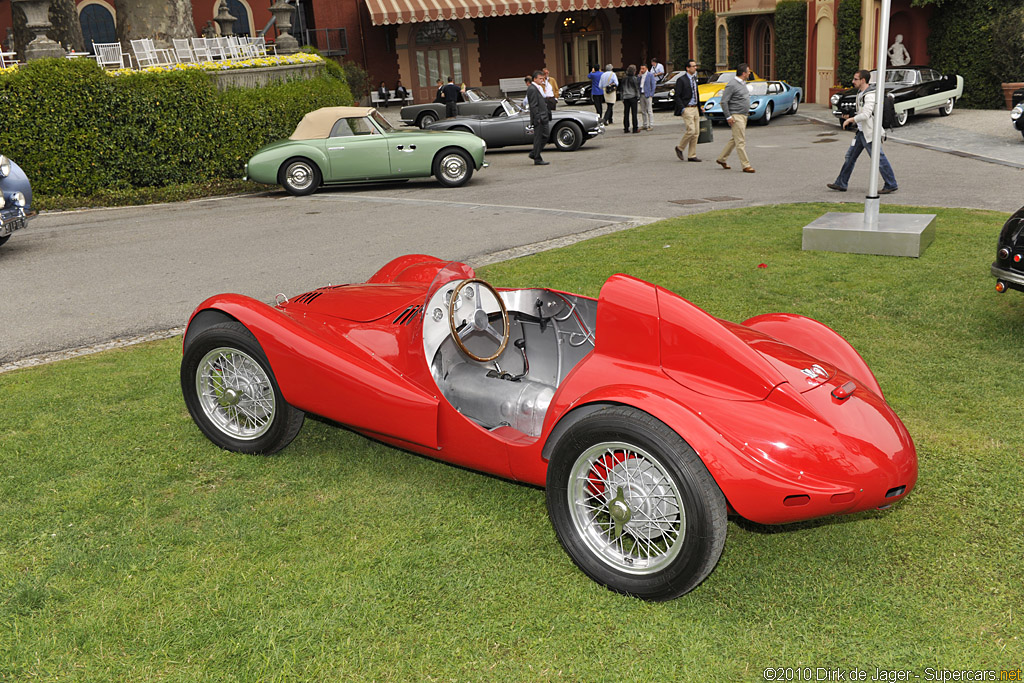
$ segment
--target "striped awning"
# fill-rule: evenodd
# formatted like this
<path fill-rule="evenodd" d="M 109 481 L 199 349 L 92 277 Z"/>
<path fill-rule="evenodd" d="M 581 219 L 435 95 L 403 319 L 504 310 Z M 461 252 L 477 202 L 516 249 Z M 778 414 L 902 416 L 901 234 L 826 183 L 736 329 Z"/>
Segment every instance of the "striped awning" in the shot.
<path fill-rule="evenodd" d="M 776 6 L 779 0 L 732 0 L 728 9 L 717 13 L 717 16 L 722 17 L 774 13 L 776 10 Z"/>
<path fill-rule="evenodd" d="M 383 25 L 490 17 L 577 11 L 665 4 L 672 4 L 673 0 L 366 0 L 373 25 Z"/>

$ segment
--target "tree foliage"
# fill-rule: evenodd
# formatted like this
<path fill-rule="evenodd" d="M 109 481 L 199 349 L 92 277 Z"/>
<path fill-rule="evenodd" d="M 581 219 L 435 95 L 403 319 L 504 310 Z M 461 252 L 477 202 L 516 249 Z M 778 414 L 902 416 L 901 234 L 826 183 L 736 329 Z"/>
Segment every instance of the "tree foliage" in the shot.
<path fill-rule="evenodd" d="M 728 36 L 728 45 L 727 68 L 735 68 L 741 63 L 748 62 L 746 54 L 746 45 L 745 36 L 746 22 L 744 18 L 740 16 L 729 16 L 726 21 L 726 25 Z"/>
<path fill-rule="evenodd" d="M 852 78 L 855 72 L 861 68 L 860 60 L 862 16 L 860 0 L 841 0 L 838 11 L 836 26 L 837 40 L 837 53 L 836 82 L 846 86 L 852 85 Z"/>
<path fill-rule="evenodd" d="M 997 15 L 992 24 L 993 58 L 994 76 L 1001 82 L 1019 82 L 1024 81 L 1024 5 L 1014 10 Z"/>
<path fill-rule="evenodd" d="M 689 15 L 685 11 L 675 15 L 670 19 L 668 27 L 669 45 L 669 60 L 676 69 L 682 69 L 689 57 Z"/>
<path fill-rule="evenodd" d="M 932 66 L 945 74 L 957 74 L 964 78 L 964 93 L 960 101 L 967 107 L 998 108 L 1003 102 L 1000 84 L 1009 73 L 1000 73 L 998 65 L 1004 56 L 999 53 L 1006 45 L 997 45 L 993 35 L 993 27 L 1001 16 L 1011 13 L 1019 7 L 1019 0 L 959 0 L 955 2 L 937 2 L 929 23 L 928 49 Z"/>
<path fill-rule="evenodd" d="M 697 60 L 700 65 L 709 69 L 713 69 L 716 62 L 716 45 L 715 41 L 716 23 L 716 13 L 710 9 L 700 13 L 696 28 Z"/>
<path fill-rule="evenodd" d="M 776 43 L 776 70 L 778 78 L 798 87 L 804 87 L 807 35 L 807 4 L 805 0 L 780 0 L 776 8 L 775 19 Z"/>

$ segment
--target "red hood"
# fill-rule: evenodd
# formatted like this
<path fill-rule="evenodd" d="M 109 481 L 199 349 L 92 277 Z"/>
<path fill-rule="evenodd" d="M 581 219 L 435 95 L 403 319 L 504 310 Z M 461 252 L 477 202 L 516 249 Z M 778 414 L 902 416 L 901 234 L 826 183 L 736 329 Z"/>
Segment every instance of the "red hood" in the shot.
<path fill-rule="evenodd" d="M 392 314 L 399 315 L 409 308 L 422 305 L 426 295 L 427 286 L 419 284 L 404 284 L 383 283 L 373 284 L 344 285 L 320 288 L 295 297 L 278 307 L 292 314 L 314 313 L 338 318 L 354 322 L 371 322 L 388 316 Z"/>

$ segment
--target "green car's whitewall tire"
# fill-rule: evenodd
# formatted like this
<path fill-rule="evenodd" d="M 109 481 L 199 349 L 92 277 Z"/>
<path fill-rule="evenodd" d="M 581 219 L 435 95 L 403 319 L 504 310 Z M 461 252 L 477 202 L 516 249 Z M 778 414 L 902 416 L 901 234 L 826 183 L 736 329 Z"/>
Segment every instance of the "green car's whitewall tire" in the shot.
<path fill-rule="evenodd" d="M 472 177 L 474 166 L 471 156 L 463 150 L 454 148 L 449 148 L 440 151 L 435 157 L 433 164 L 433 174 L 439 183 L 446 187 L 458 187 L 464 185 Z"/>
<path fill-rule="evenodd" d="M 295 196 L 302 196 L 311 194 L 318 189 L 322 181 L 322 175 L 317 164 L 306 158 L 292 158 L 285 162 L 280 169 L 278 181 L 287 192 Z"/>

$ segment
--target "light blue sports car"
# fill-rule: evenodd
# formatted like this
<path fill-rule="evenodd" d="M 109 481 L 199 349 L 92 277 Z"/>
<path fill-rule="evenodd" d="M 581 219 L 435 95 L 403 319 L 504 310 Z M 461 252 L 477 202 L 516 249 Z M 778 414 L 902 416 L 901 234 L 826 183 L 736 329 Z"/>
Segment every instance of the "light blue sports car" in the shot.
<path fill-rule="evenodd" d="M 783 81 L 754 81 L 747 84 L 750 95 L 749 121 L 755 121 L 763 125 L 768 125 L 774 116 L 787 113 L 796 113 L 802 98 L 802 88 L 789 85 Z M 704 115 L 714 122 L 724 121 L 721 103 L 721 95 L 717 95 L 704 103 Z"/>

